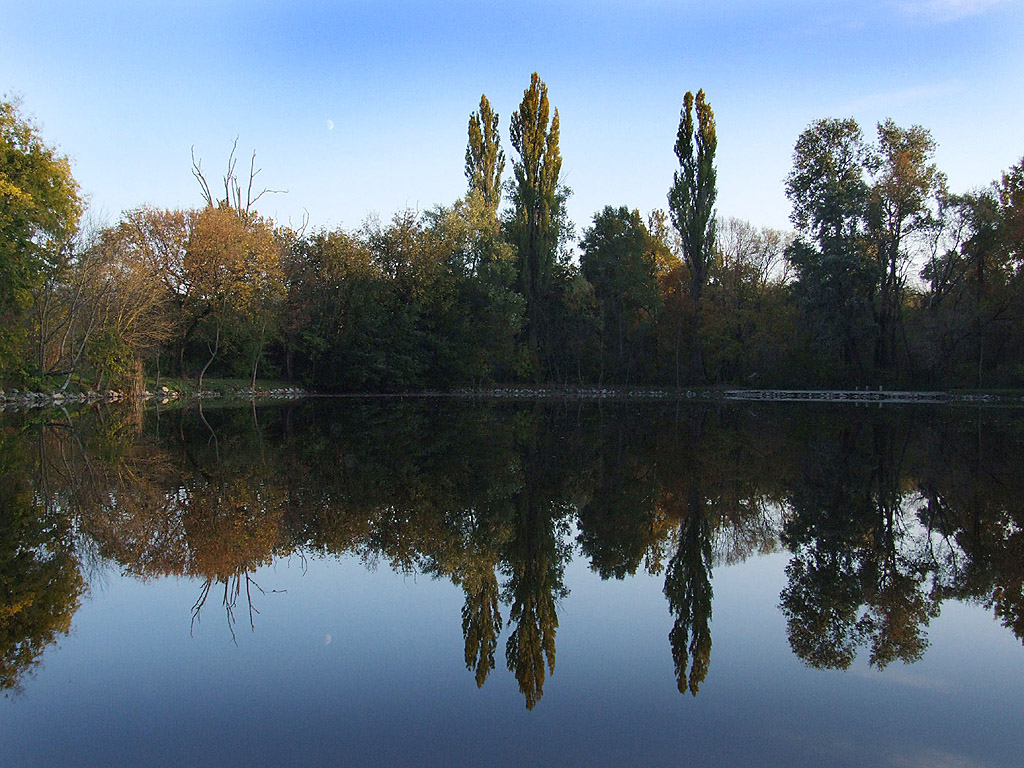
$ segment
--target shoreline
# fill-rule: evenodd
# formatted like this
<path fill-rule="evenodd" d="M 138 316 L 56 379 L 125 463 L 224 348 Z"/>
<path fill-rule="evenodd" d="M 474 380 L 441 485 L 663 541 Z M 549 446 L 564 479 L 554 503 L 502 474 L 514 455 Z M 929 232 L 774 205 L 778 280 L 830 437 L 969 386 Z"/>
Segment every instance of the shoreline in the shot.
<path fill-rule="evenodd" d="M 193 401 L 214 400 L 297 399 L 313 394 L 299 387 L 277 387 L 265 389 L 231 388 L 224 390 L 183 391 L 163 386 L 152 391 L 146 390 L 136 396 L 117 390 L 88 391 L 81 392 L 0 390 L 0 412 L 7 410 L 58 408 L 70 405 L 78 405 L 147 403 L 168 404 L 174 402 L 188 403 Z"/>
<path fill-rule="evenodd" d="M 614 401 L 633 402 L 738 402 L 940 404 L 979 404 L 1024 405 L 1024 394 L 1007 394 L 996 392 L 978 392 L 847 389 L 701 389 L 589 387 L 573 388 L 527 387 L 497 387 L 489 389 L 429 390 L 402 392 L 314 392 L 296 386 L 261 389 L 238 387 L 200 392 L 177 390 L 164 386 L 134 397 L 118 390 L 76 392 L 0 391 L 0 412 L 7 410 L 58 408 L 66 406 L 123 403 L 162 404 L 210 401 L 294 400 L 307 398 L 392 399 L 440 398 L 501 401 L 518 400 Z"/>

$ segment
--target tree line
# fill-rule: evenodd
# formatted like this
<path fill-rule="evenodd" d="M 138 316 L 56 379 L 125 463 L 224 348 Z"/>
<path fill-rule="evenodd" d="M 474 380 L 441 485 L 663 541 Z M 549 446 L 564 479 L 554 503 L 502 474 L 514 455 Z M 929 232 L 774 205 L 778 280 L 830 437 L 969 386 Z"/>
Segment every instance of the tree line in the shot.
<path fill-rule="evenodd" d="M 402 211 L 385 223 L 372 216 L 356 229 L 289 228 L 259 214 L 255 154 L 245 175 L 233 149 L 220 185 L 211 183 L 199 160 L 192 158 L 204 205 L 187 209 L 136 208 L 109 226 L 83 227 L 81 194 L 66 159 L 46 145 L 15 102 L 0 103 L 0 381 L 10 385 L 139 388 L 152 378 L 222 376 L 275 376 L 334 391 L 391 391 L 485 387 L 510 381 L 549 385 L 1021 387 L 1024 383 L 1024 293 L 1020 268 L 1024 254 L 1024 159 L 987 187 L 954 195 L 934 161 L 936 143 L 926 128 L 883 121 L 870 141 L 854 119 L 818 119 L 798 137 L 785 187 L 792 209 L 793 232 L 759 227 L 717 214 L 715 115 L 703 91 L 685 94 L 674 148 L 679 162 L 663 209 L 644 215 L 627 205 L 606 205 L 578 236 L 564 206 L 571 193 L 562 178 L 558 110 L 550 105 L 547 86 L 535 73 L 507 127 L 512 153 L 506 157 L 499 118 L 485 95 L 468 120 L 464 197 L 424 212 Z"/>

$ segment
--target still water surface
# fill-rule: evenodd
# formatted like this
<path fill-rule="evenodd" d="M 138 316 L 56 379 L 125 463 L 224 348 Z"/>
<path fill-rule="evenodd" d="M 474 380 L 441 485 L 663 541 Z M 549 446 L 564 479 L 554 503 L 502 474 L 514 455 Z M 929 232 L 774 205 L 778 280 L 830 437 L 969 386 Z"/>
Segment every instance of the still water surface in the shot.
<path fill-rule="evenodd" d="M 1002 409 L 563 403 L 486 405 L 443 400 L 317 400 L 278 407 L 132 412 L 121 410 L 8 414 L 0 419 L 0 686 L 0 765 L 636 765 L 640 764 L 765 765 L 1017 766 L 1024 709 L 1024 413 Z"/>

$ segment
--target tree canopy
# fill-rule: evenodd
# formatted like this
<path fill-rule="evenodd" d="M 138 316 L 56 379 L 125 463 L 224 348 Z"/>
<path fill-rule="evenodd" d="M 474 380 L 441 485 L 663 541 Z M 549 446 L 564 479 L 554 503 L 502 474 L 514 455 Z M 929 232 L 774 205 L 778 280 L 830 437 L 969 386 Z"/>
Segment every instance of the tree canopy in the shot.
<path fill-rule="evenodd" d="M 78 184 L 73 178 L 69 159 L 44 142 L 37 127 L 23 115 L 17 102 L 0 98 L 0 249 L 0 376 L 11 373 L 20 362 L 20 345 L 23 341 L 22 315 L 32 303 L 32 291 L 41 283 L 47 267 L 57 262 L 69 247 L 76 232 L 82 209 Z"/>

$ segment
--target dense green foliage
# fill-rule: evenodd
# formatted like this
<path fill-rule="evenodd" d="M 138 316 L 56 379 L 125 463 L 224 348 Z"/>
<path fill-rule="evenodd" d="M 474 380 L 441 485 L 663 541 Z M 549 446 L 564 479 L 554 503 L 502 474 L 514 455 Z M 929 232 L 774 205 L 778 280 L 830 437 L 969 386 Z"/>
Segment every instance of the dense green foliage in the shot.
<path fill-rule="evenodd" d="M 78 187 L 72 176 L 69 161 L 44 144 L 36 128 L 22 116 L 16 102 L 0 100 L 0 379 L 19 373 L 23 362 L 22 351 L 27 328 L 23 321 L 33 302 L 36 292 L 49 276 L 60 268 L 76 230 L 81 210 Z"/>
<path fill-rule="evenodd" d="M 685 96 L 675 146 L 678 162 L 666 210 L 643 216 L 626 205 L 605 206 L 578 237 L 566 215 L 558 116 L 544 83 L 535 73 L 508 123 L 512 177 L 506 179 L 499 118 L 485 95 L 469 119 L 465 157 L 466 195 L 422 213 L 401 212 L 385 223 L 372 218 L 356 229 L 291 231 L 256 213 L 255 158 L 247 182 L 238 180 L 233 149 L 223 179 L 223 196 L 214 195 L 199 161 L 192 161 L 204 206 L 185 210 L 138 208 L 98 231 L 78 232 L 81 206 L 68 161 L 46 145 L 13 103 L 0 102 L 0 384 L 14 386 L 140 389 L 148 378 L 181 377 L 275 375 L 328 391 L 397 391 L 478 387 L 525 382 L 556 386 L 653 386 L 1024 387 L 1024 297 L 1024 159 L 987 188 L 954 195 L 933 160 L 936 144 L 926 128 L 883 122 L 870 142 L 853 119 L 816 120 L 798 137 L 786 183 L 794 234 L 716 216 L 716 120 L 703 91 Z"/>

